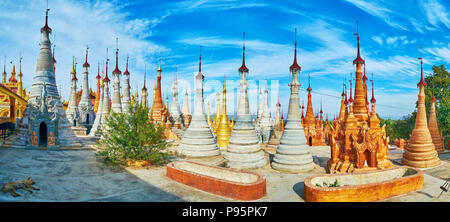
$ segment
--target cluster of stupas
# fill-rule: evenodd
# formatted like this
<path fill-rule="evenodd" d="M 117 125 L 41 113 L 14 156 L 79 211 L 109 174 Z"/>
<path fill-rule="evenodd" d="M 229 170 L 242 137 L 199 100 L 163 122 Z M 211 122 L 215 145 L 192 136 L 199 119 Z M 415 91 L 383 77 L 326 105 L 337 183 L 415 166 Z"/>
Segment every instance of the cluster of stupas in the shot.
<path fill-rule="evenodd" d="M 375 108 L 374 84 L 372 79 L 371 111 L 369 107 L 367 77 L 362 68 L 365 62 L 360 55 L 359 36 L 357 32 L 357 57 L 353 62 L 356 66 L 354 90 L 350 79 L 350 94 L 348 98 L 345 84 L 343 89 L 339 116 L 331 123 L 323 119 L 322 103 L 319 114 L 315 116 L 313 111 L 310 80 L 308 83 L 308 98 L 305 116 L 304 107 L 300 105 L 299 90 L 300 86 L 299 79 L 301 68 L 297 61 L 297 42 L 295 38 L 294 60 L 289 69 L 292 76 L 289 86 L 290 92 L 287 117 L 285 122 L 281 110 L 281 105 L 278 97 L 275 120 L 270 115 L 267 84 L 263 94 L 259 91 L 259 103 L 256 119 L 252 118 L 249 105 L 247 78 L 250 72 L 245 63 L 245 33 L 244 38 L 242 64 L 238 70 L 240 77 L 238 109 L 235 118 L 230 119 L 227 113 L 227 90 L 224 78 L 222 94 L 217 91 L 216 112 L 214 119 L 211 118 L 209 102 L 205 113 L 203 85 L 205 77 L 202 72 L 200 51 L 198 72 L 195 76 L 196 85 L 193 110 L 191 115 L 189 103 L 189 95 L 186 90 L 183 112 L 181 111 L 178 95 L 178 81 L 176 71 L 172 88 L 172 102 L 169 106 L 168 94 L 164 99 L 161 90 L 162 73 L 161 60 L 159 62 L 151 107 L 147 101 L 148 93 L 146 86 L 146 67 L 143 87 L 141 91 L 140 105 L 149 108 L 148 118 L 152 123 L 165 126 L 164 139 L 179 140 L 177 154 L 188 157 L 213 157 L 223 155 L 229 167 L 239 169 L 264 167 L 268 162 L 268 158 L 261 145 L 266 144 L 277 149 L 270 164 L 274 170 L 293 172 L 308 172 L 315 167 L 310 150 L 312 146 L 323 146 L 329 144 L 332 154 L 327 166 L 330 173 L 344 172 L 348 173 L 393 167 L 389 157 L 388 149 L 389 139 L 386 135 L 385 126 L 381 127 Z M 97 137 L 107 128 L 106 121 L 111 112 L 128 112 L 128 103 L 134 104 L 139 103 L 139 95 L 138 91 L 133 95 L 130 88 L 130 73 L 128 69 L 128 57 L 123 75 L 123 91 L 120 82 L 122 73 L 118 64 L 119 49 L 116 45 L 115 58 L 115 68 L 112 72 L 114 82 L 111 87 L 108 70 L 109 58 L 105 63 L 102 73 L 98 64 L 97 89 L 94 93 L 89 87 L 88 78 L 89 74 L 88 47 L 85 56 L 82 91 L 77 91 L 77 64 L 74 58 L 72 62 L 70 98 L 65 111 L 55 81 L 55 61 L 49 36 L 52 30 L 48 25 L 48 11 L 47 9 L 45 26 L 41 29 L 42 37 L 36 71 L 31 90 L 28 97 L 22 86 L 22 75 L 19 69 L 19 81 L 15 80 L 15 66 L 8 83 L 6 83 L 6 71 L 3 75 L 3 84 L 19 95 L 29 100 L 18 124 L 18 134 L 15 141 L 9 145 L 34 147 L 41 146 L 55 147 L 64 146 L 79 146 L 78 138 L 74 134 L 86 134 Z M 426 117 L 424 101 L 424 90 L 423 74 L 418 85 L 420 89 L 416 126 L 406 147 L 403 157 L 403 164 L 416 167 L 428 167 L 438 165 L 439 161 L 436 150 L 442 150 L 443 144 L 441 133 L 437 127 L 434 92 L 428 126 Z"/>
<path fill-rule="evenodd" d="M 350 97 L 347 101 L 347 91 L 343 92 L 339 117 L 334 123 L 329 134 L 329 141 L 331 149 L 331 157 L 328 163 L 328 168 L 330 173 L 343 172 L 357 172 L 362 170 L 379 169 L 388 168 L 393 166 L 389 159 L 388 147 L 389 139 L 386 135 L 385 126 L 380 127 L 380 121 L 375 110 L 375 103 L 376 101 L 374 96 L 373 81 L 372 82 L 372 99 L 371 97 L 372 109 L 370 113 L 368 106 L 366 75 L 363 76 L 362 66 L 366 62 L 360 57 L 359 35 L 357 31 L 357 56 L 353 63 L 356 67 L 354 99 L 352 93 L 352 80 L 350 80 Z"/>

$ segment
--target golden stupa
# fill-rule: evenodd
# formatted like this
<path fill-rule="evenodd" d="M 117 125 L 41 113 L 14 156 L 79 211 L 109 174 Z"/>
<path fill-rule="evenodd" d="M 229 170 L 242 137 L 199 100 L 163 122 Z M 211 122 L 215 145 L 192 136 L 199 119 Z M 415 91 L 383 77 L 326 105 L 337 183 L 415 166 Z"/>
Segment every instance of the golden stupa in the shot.
<path fill-rule="evenodd" d="M 222 106 L 220 112 L 220 114 L 216 131 L 217 143 L 219 147 L 224 148 L 228 147 L 229 141 L 231 134 L 232 129 L 230 125 L 230 121 L 227 114 L 226 94 L 226 90 L 225 77 L 224 79 L 224 83 L 222 95 Z"/>

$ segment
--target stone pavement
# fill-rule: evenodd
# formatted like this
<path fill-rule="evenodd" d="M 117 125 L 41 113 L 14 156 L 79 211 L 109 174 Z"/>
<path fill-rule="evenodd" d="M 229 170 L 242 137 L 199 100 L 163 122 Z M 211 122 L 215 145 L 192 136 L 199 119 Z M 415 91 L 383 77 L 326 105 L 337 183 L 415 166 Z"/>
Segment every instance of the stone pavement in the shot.
<path fill-rule="evenodd" d="M 85 149 L 72 150 L 68 149 L 59 151 L 10 148 L 0 147 L 0 186 L 7 182 L 26 179 L 29 175 L 36 182 L 35 186 L 42 190 L 31 193 L 21 189 L 17 191 L 21 197 L 16 197 L 0 192 L 0 201 L 166 201 L 170 202 L 181 201 L 233 201 L 233 200 L 204 192 L 173 181 L 165 176 L 166 171 L 165 167 L 136 168 L 124 168 L 103 163 L 97 155 L 95 150 L 90 148 L 94 142 L 90 137 L 80 138 Z M 290 201 L 303 201 L 303 182 L 306 177 L 318 173 L 325 173 L 326 162 L 329 157 L 329 147 L 311 147 L 311 151 L 314 161 L 317 165 L 312 172 L 305 174 L 294 174 L 280 173 L 272 169 L 267 165 L 260 169 L 248 170 L 265 174 L 267 182 L 267 196 L 257 201 L 277 201 L 281 202 Z M 435 198 L 441 193 L 439 188 L 445 181 L 439 178 L 449 178 L 450 172 L 450 154 L 445 154 L 440 157 L 443 163 L 437 167 L 425 170 L 425 185 L 422 190 L 391 198 L 382 201 L 450 201 L 450 193 L 444 193 L 439 199 Z M 274 153 L 274 149 L 266 148 L 266 156 L 271 159 Z M 392 157 L 397 158 L 402 154 L 392 150 Z"/>

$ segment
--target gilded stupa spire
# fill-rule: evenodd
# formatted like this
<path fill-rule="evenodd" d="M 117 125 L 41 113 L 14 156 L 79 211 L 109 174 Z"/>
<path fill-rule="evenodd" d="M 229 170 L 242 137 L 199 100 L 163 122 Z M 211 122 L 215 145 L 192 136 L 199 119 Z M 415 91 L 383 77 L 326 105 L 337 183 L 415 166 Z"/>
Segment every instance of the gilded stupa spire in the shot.
<path fill-rule="evenodd" d="M 360 40 L 359 35 L 359 25 L 358 21 L 356 22 L 357 26 L 357 32 L 353 35 L 357 36 L 357 57 L 353 62 L 353 64 L 363 64 L 366 62 L 361 58 L 360 53 L 360 49 L 359 38 Z"/>
<path fill-rule="evenodd" d="M 374 96 L 374 85 L 373 76 L 373 72 L 372 75 L 372 81 L 371 79 L 372 87 L 372 97 L 370 101 L 372 104 L 376 103 L 376 100 Z"/>
<path fill-rule="evenodd" d="M 72 81 L 76 81 L 78 80 L 76 76 L 76 65 L 77 63 L 75 58 L 74 57 L 73 55 L 73 61 L 71 74 L 73 75 L 72 77 Z"/>
<path fill-rule="evenodd" d="M 232 128 L 231 128 L 229 119 L 227 115 L 227 111 L 226 92 L 226 78 L 224 75 L 224 81 L 222 95 L 222 105 L 221 107 L 219 121 L 216 132 L 217 136 L 217 144 L 221 147 L 228 147 L 229 141 L 229 139 L 231 135 Z"/>
<path fill-rule="evenodd" d="M 11 83 L 16 83 L 17 81 L 15 77 L 16 74 L 15 69 L 15 64 L 11 64 L 13 65 L 11 75 L 11 77 L 7 80 Z"/>

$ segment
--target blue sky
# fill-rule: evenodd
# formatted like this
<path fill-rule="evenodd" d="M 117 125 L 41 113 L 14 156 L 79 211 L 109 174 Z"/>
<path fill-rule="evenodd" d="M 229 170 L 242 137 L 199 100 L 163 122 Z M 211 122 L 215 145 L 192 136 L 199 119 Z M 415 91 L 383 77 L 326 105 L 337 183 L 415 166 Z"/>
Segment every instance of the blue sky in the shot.
<path fill-rule="evenodd" d="M 251 113 L 256 113 L 258 85 L 264 89 L 267 82 L 271 109 L 274 113 L 279 90 L 283 113 L 287 113 L 290 79 L 289 68 L 293 60 L 294 27 L 298 29 L 298 62 L 302 68 L 299 80 L 302 85 L 300 93 L 301 100 L 306 100 L 307 77 L 310 73 L 313 92 L 313 104 L 316 113 L 322 100 L 324 112 L 331 116 L 338 112 L 343 80 L 356 70 L 351 61 L 356 57 L 356 19 L 359 23 L 361 54 L 366 61 L 366 70 L 369 77 L 373 73 L 377 103 L 377 112 L 383 117 L 397 118 L 413 112 L 418 91 L 416 85 L 420 77 L 420 64 L 417 59 L 423 53 L 425 74 L 431 72 L 432 65 L 448 65 L 450 61 L 450 4 L 442 0 L 396 1 L 385 1 L 367 2 L 358 0 L 328 1 L 236 1 L 232 0 L 206 1 L 95 1 L 49 0 L 49 24 L 53 31 L 52 39 L 56 45 L 56 78 L 64 100 L 69 99 L 71 60 L 72 56 L 78 57 L 78 75 L 80 80 L 86 45 L 90 47 L 89 60 L 91 65 L 90 87 L 95 89 L 97 69 L 97 63 L 105 60 L 108 47 L 110 60 L 115 47 L 115 38 L 119 37 L 119 67 L 124 72 L 126 55 L 130 56 L 131 85 L 133 92 L 143 85 L 145 64 L 147 69 L 147 88 L 152 89 L 158 61 L 161 57 L 163 73 L 163 94 L 170 92 L 176 67 L 180 84 L 180 104 L 184 104 L 184 90 L 190 90 L 191 111 L 193 106 L 193 77 L 198 68 L 199 45 L 202 45 L 202 70 L 205 77 L 205 99 L 211 102 L 211 113 L 215 112 L 215 92 L 222 89 L 224 74 L 227 79 L 228 113 L 232 114 L 237 102 L 238 69 L 242 59 L 242 33 L 246 31 L 246 61 L 249 71 Z M 44 24 L 46 1 L 17 1 L 1 0 L 0 5 L 0 57 L 6 56 L 7 72 L 11 70 L 10 60 L 17 64 L 21 54 L 23 59 L 24 87 L 30 89 L 38 55 L 40 35 L 39 30 Z M 149 90 L 149 101 L 153 100 L 153 90 Z"/>

